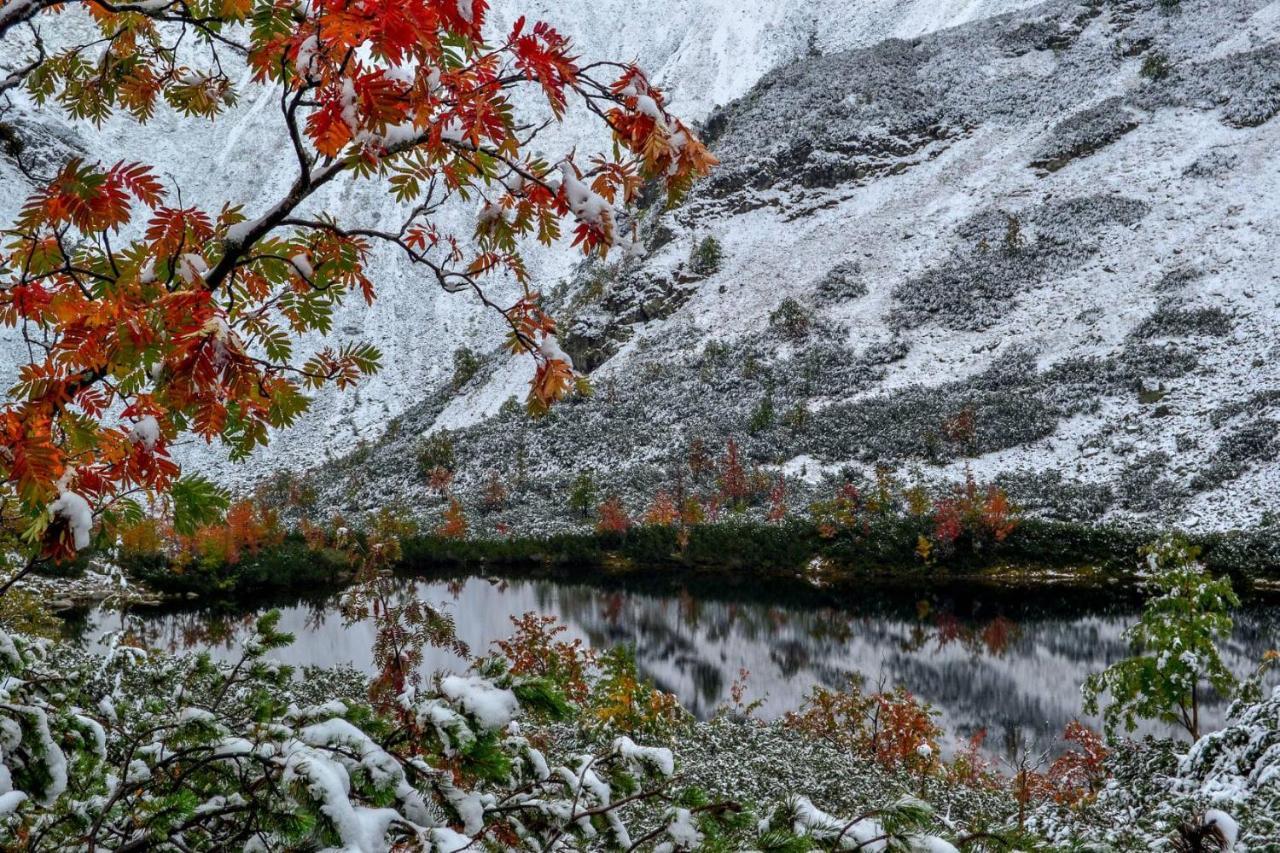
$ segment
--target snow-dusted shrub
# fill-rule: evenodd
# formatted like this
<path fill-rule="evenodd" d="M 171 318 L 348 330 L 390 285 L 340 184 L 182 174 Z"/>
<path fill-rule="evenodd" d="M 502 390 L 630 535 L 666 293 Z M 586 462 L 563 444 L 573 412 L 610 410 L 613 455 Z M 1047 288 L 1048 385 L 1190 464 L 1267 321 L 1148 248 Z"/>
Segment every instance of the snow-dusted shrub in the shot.
<path fill-rule="evenodd" d="M 724 257 L 723 249 L 719 241 L 713 236 L 708 236 L 694 245 L 690 255 L 688 264 L 690 272 L 699 277 L 705 277 L 715 274 L 720 268 Z"/>
<path fill-rule="evenodd" d="M 7 847 L 22 837 L 25 850 L 283 850 L 329 849 L 368 853 L 401 849 L 452 851 L 500 837 L 505 849 L 627 848 L 632 844 L 626 821 L 647 801 L 668 802 L 674 764 L 670 750 L 639 746 L 626 737 L 607 740 L 596 751 L 556 764 L 522 735 L 514 719 L 528 708 L 556 709 L 546 680 L 511 674 L 490 662 L 482 673 L 438 678 L 433 689 L 402 693 L 395 718 L 380 715 L 357 697 L 336 698 L 317 705 L 298 704 L 291 670 L 268 659 L 265 653 L 292 640 L 276 630 L 277 613 L 263 617 L 235 666 L 213 664 L 206 655 L 170 659 L 120 644 L 105 659 L 0 633 L 0 669 L 6 677 L 0 696 L 0 843 Z"/>
<path fill-rule="evenodd" d="M 1179 763 L 1177 777 L 1182 785 L 1191 789 L 1197 797 L 1217 808 L 1225 808 L 1246 819 L 1245 826 L 1250 835 L 1263 838 L 1280 839 L 1280 687 L 1273 688 L 1269 696 L 1261 697 L 1262 676 L 1280 660 L 1280 656 L 1272 651 L 1242 692 L 1243 697 L 1234 702 L 1228 712 L 1226 726 L 1219 731 L 1208 734 L 1195 743 Z"/>
<path fill-rule="evenodd" d="M 470 347 L 462 346 L 455 350 L 452 357 L 454 369 L 451 381 L 454 389 L 459 389 L 466 385 L 476 374 L 481 366 L 481 359 Z"/>
<path fill-rule="evenodd" d="M 1035 469 L 1025 468 L 995 477 L 995 483 L 1006 491 L 1012 500 L 1028 514 L 1056 520 L 1084 522 L 1095 521 L 1102 517 L 1114 500 L 1113 489 L 1108 485 L 1075 481 L 1065 477 L 1060 469 Z"/>
<path fill-rule="evenodd" d="M 1101 194 L 1046 202 L 1011 213 L 997 209 L 982 210 L 956 227 L 956 246 L 945 260 L 895 287 L 892 294 L 899 304 L 890 319 L 893 326 L 909 329 L 931 324 L 950 329 L 979 331 L 990 328 L 1016 307 L 1017 297 L 1035 286 L 1071 272 L 1099 251 L 1099 243 L 1109 231 L 1139 222 L 1149 209 L 1147 203 L 1122 196 Z M 1017 217 L 1016 251 L 1009 251 L 1011 217 Z"/>
<path fill-rule="evenodd" d="M 1133 330 L 1133 336 L 1140 339 L 1197 336 L 1223 337 L 1231 334 L 1233 323 L 1230 316 L 1219 307 L 1197 308 L 1185 308 L 1172 301 L 1165 301 Z"/>
<path fill-rule="evenodd" d="M 1047 171 L 1057 171 L 1076 159 L 1087 156 L 1112 143 L 1139 126 L 1137 119 L 1124 105 L 1124 98 L 1113 97 L 1065 119 L 1053 128 L 1048 139 L 1041 147 L 1031 165 Z"/>
<path fill-rule="evenodd" d="M 793 298 L 786 298 L 779 305 L 769 316 L 770 326 L 787 341 L 800 341 L 808 337 L 812 323 L 812 319 L 809 311 Z"/>
<path fill-rule="evenodd" d="M 1162 80 L 1168 77 L 1172 71 L 1172 66 L 1167 56 L 1159 51 L 1148 53 L 1144 59 L 1139 72 L 1143 77 L 1154 81 Z"/>
<path fill-rule="evenodd" d="M 1187 496 L 1183 487 L 1164 474 L 1173 459 L 1161 450 L 1139 456 L 1121 471 L 1115 490 L 1121 506 L 1134 512 L 1154 512 L 1176 508 L 1184 503 Z"/>
<path fill-rule="evenodd" d="M 1280 457 L 1280 422 L 1273 418 L 1261 417 L 1243 421 L 1224 435 L 1209 462 L 1194 478 L 1192 484 L 1196 489 L 1209 489 L 1238 478 L 1254 464 L 1270 462 Z"/>
<path fill-rule="evenodd" d="M 431 478 L 437 471 L 452 472 L 456 466 L 453 440 L 451 434 L 446 430 L 440 430 L 421 440 L 418 447 L 416 459 L 419 471 L 424 477 Z"/>
<path fill-rule="evenodd" d="M 1280 835 L 1280 687 L 1265 697 L 1250 689 L 1229 708 L 1225 728 L 1202 737 L 1183 753 L 1173 741 L 1148 738 L 1111 750 L 1107 765 L 1113 776 L 1093 803 L 1081 810 L 1068 811 L 1048 803 L 1036 810 L 1028 824 L 1036 833 L 1073 849 L 1208 851 L 1271 851 Z"/>
<path fill-rule="evenodd" d="M 817 299 L 826 304 L 838 304 L 854 300 L 866 295 L 869 289 L 862 272 L 861 266 L 856 260 L 838 264 L 819 280 L 816 286 Z"/>

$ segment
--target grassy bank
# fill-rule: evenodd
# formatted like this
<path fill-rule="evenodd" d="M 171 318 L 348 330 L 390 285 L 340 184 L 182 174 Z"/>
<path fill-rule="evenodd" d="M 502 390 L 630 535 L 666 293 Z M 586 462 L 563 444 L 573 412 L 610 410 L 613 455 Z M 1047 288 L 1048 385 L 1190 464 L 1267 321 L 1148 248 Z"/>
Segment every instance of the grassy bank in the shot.
<path fill-rule="evenodd" d="M 1001 541 L 960 539 L 944 552 L 935 550 L 925 560 L 916 552 L 923 524 L 912 518 L 887 518 L 865 528 L 824 538 L 815 524 L 797 519 L 776 525 L 730 523 L 699 525 L 682 530 L 660 526 L 635 527 L 624 533 L 589 533 L 526 537 L 455 539 L 425 534 L 405 539 L 397 570 L 408 574 L 435 575 L 488 571 L 563 579 L 642 578 L 660 571 L 664 576 L 733 586 L 794 583 L 799 578 L 837 588 L 870 577 L 912 580 L 1020 575 L 1031 578 L 1046 574 L 1083 583 L 1129 580 L 1139 565 L 1138 550 L 1162 532 L 1119 526 L 1093 526 L 1027 519 Z M 242 554 L 236 563 L 206 559 L 178 566 L 160 554 L 124 556 L 120 561 L 130 575 L 165 593 L 232 597 L 258 593 L 314 592 L 346 585 L 353 574 L 347 555 L 337 550 L 311 550 L 299 535 L 288 535 L 282 543 Z M 1202 549 L 1202 561 L 1213 573 L 1230 575 L 1240 589 L 1280 579 L 1280 560 L 1275 559 L 1276 537 L 1262 530 L 1187 537 Z"/>

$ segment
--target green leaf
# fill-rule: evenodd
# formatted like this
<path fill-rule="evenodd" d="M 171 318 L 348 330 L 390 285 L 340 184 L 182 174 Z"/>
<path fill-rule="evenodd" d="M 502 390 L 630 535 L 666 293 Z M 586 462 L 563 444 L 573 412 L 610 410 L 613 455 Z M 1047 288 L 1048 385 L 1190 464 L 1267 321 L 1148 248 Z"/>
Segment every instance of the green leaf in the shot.
<path fill-rule="evenodd" d="M 173 521 L 175 531 L 183 535 L 192 535 L 199 526 L 219 521 L 230 503 L 228 494 L 210 481 L 198 475 L 190 475 L 179 480 L 172 486 L 171 495 L 173 506 Z"/>

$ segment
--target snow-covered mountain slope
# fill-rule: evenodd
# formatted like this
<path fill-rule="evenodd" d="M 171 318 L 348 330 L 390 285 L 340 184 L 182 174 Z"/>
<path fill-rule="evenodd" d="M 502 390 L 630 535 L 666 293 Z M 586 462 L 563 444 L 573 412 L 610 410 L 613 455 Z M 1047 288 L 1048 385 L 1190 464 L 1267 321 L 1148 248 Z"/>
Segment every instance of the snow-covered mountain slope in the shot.
<path fill-rule="evenodd" d="M 724 165 L 682 209 L 646 218 L 643 245 L 621 262 L 585 269 L 556 293 L 557 309 L 569 319 L 565 345 L 592 374 L 598 394 L 531 425 L 500 402 L 519 390 L 499 367 L 410 411 L 391 436 L 319 479 L 330 502 L 350 510 L 372 506 L 391 493 L 420 506 L 432 501 L 410 461 L 423 433 L 451 427 L 464 493 L 474 499 L 493 470 L 513 489 L 513 506 L 496 517 L 513 524 L 562 514 L 569 481 L 582 468 L 637 507 L 671 480 L 692 439 L 716 449 L 732 434 L 758 464 L 791 474 L 793 505 L 829 488 L 822 476 L 887 463 L 906 477 L 999 479 L 1031 510 L 1066 518 L 1144 517 L 1203 529 L 1255 525 L 1268 517 L 1280 479 L 1280 372 L 1276 366 L 1280 285 L 1275 268 L 1280 92 L 1280 4 L 1259 2 L 1050 2 L 911 38 L 804 56 L 769 73 L 741 99 L 710 116 L 706 131 Z M 711 235 L 725 254 L 716 272 L 698 273 L 690 249 Z"/>
<path fill-rule="evenodd" d="M 1280 97 L 1280 3 L 1257 0 L 1050 0 L 845 0 L 820 6 L 752 0 L 498 0 L 495 22 L 526 12 L 574 32 L 585 56 L 634 58 L 672 89 L 674 109 L 706 124 L 723 166 L 680 211 L 645 216 L 643 245 L 608 266 L 575 269 L 568 249 L 535 253 L 532 265 L 568 326 L 565 344 L 592 376 L 598 393 L 533 423 L 502 403 L 523 393 L 528 367 L 497 355 L 497 325 L 472 302 L 438 293 L 387 255 L 376 264 L 381 298 L 371 310 L 355 305 L 336 322 L 339 336 L 372 338 L 385 350 L 387 369 L 354 393 L 322 396 L 303 425 L 283 435 L 249 467 L 227 467 L 216 452 L 191 447 L 187 462 L 218 469 L 228 481 L 246 483 L 267 471 L 304 469 L 370 441 L 342 463 L 322 464 L 317 480 L 325 500 L 350 512 L 398 498 L 429 511 L 435 501 L 411 462 L 423 434 L 450 427 L 461 471 L 458 488 L 472 502 L 493 470 L 509 485 L 512 505 L 489 521 L 548 521 L 561 516 L 568 483 L 583 468 L 637 505 L 662 486 L 695 437 L 714 448 L 736 435 L 755 462 L 791 474 L 793 506 L 828 473 L 883 463 L 927 479 L 1000 477 L 1028 508 L 1072 518 L 1139 515 L 1207 528 L 1257 524 L 1280 486 L 1280 371 L 1276 367 L 1280 282 L 1274 270 Z M 228 117 L 197 129 L 169 114 L 145 128 L 112 120 L 100 136 L 43 114 L 23 119 L 56 136 L 45 147 L 156 161 L 183 187 L 184 199 L 214 207 L 229 197 L 257 210 L 279 195 L 291 176 L 274 124 L 272 92 L 249 89 Z M 397 214 L 388 195 L 369 185 L 335 186 L 319 203 L 337 215 L 379 222 Z M 480 372 L 455 391 L 451 353 L 465 343 L 485 356 Z M 690 248 L 713 235 L 725 254 L 716 272 L 695 272 Z M 584 126 L 569 125 L 546 143 L 603 144 Z M 22 185 L 10 164 L 0 162 L 5 187 Z M 0 216 L 12 212 L 22 193 L 0 197 Z M 456 209 L 450 221 L 463 230 L 474 210 Z"/>
<path fill-rule="evenodd" d="M 693 121 L 746 92 L 767 71 L 804 55 L 812 44 L 831 49 L 870 44 L 890 36 L 910 36 L 986 14 L 1028 5 L 1027 0 L 874 0 L 831 4 L 820 24 L 812 7 L 761 0 L 680 0 L 657 2 L 622 0 L 495 0 L 490 16 L 494 33 L 506 32 L 519 15 L 551 22 L 573 37 L 584 59 L 636 59 L 658 80 L 670 85 L 675 110 Z M 446 383 L 452 371 L 450 353 L 464 343 L 487 351 L 499 340 L 500 323 L 472 301 L 439 292 L 387 251 L 372 264 L 381 299 L 372 309 L 353 303 L 335 319 L 336 336 L 375 340 L 384 352 L 387 369 L 353 394 L 322 394 L 303 424 L 278 440 L 250 466 L 229 466 L 219 448 L 190 447 L 185 452 L 188 463 L 216 470 L 225 481 L 246 484 L 267 467 L 297 468 L 380 435 L 386 422 Z M 284 195 L 293 174 L 276 109 L 277 90 L 252 86 L 246 73 L 239 86 L 240 102 L 215 123 L 193 122 L 163 109 L 145 127 L 119 116 L 99 128 L 66 120 L 53 108 L 37 109 L 15 94 L 15 107 L 2 117 L 28 140 L 27 158 L 46 168 L 68 156 L 80 155 L 108 162 L 129 158 L 151 163 L 182 192 L 184 202 L 216 210 L 225 202 L 244 204 L 251 216 Z M 397 205 L 385 190 L 370 183 L 346 183 L 328 188 L 314 205 L 343 219 L 377 223 L 397 220 Z M 572 120 L 546 137 L 546 153 L 562 153 L 577 145 L 596 151 L 608 144 L 596 123 Z M 10 158 L 0 157 L 0 219 L 10 220 L 31 187 Z M 530 266 L 549 282 L 569 274 L 577 257 L 565 246 L 534 254 Z M 88 35 L 91 26 L 82 16 L 69 12 L 43 23 L 46 40 L 55 45 Z M 458 205 L 441 224 L 467 235 L 475 209 Z M 516 364 L 505 370 L 504 386 L 515 391 L 528 377 L 528 365 Z M 5 361 L 16 366 L 23 354 L 19 347 Z"/>

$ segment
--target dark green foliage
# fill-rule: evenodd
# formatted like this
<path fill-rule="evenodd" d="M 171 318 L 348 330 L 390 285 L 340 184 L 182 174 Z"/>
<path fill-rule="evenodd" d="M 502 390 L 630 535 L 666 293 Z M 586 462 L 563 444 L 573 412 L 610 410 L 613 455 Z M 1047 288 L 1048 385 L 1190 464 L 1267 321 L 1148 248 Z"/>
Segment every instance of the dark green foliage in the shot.
<path fill-rule="evenodd" d="M 426 534 L 405 539 L 398 570 L 426 574 L 464 572 L 481 568 L 568 578 L 628 575 L 649 580 L 674 580 L 681 576 L 654 573 L 661 568 L 685 573 L 683 579 L 704 578 L 718 585 L 754 585 L 771 580 L 786 588 L 817 556 L 828 562 L 824 581 L 836 587 L 865 576 L 913 576 L 925 571 L 962 576 L 1007 566 L 1080 572 L 1085 581 L 1103 577 L 1129 578 L 1137 566 L 1140 548 L 1159 536 L 1159 531 L 1129 525 L 1081 524 L 1025 517 L 1005 540 L 978 551 L 963 546 L 926 567 L 915 552 L 919 536 L 933 533 L 927 520 L 889 515 L 856 532 L 824 539 L 811 521 L 796 518 L 776 526 L 740 521 L 687 527 L 685 542 L 676 526 L 634 525 L 625 536 L 583 533 L 459 540 Z M 188 567 L 178 574 L 164 555 L 129 555 L 121 560 L 125 572 L 163 592 L 227 599 L 257 593 L 314 591 L 342 585 L 352 576 L 346 555 L 332 550 L 311 551 L 300 536 L 291 535 L 280 545 L 246 554 L 238 564 Z M 1209 572 L 1230 575 L 1247 586 L 1250 578 L 1275 578 L 1280 561 L 1273 529 L 1212 533 L 1193 539 Z"/>
<path fill-rule="evenodd" d="M 691 272 L 700 277 L 706 277 L 714 274 L 719 271 L 723 260 L 723 250 L 718 240 L 711 235 L 696 243 L 691 252 L 688 265 Z"/>
<path fill-rule="evenodd" d="M 455 467 L 454 445 L 450 433 L 446 430 L 440 430 L 422 440 L 418 448 L 417 461 L 419 472 L 425 477 L 430 477 L 433 472 L 440 470 L 452 472 Z"/>
<path fill-rule="evenodd" d="M 1217 643 L 1229 636 L 1232 626 L 1231 609 L 1240 605 L 1228 579 L 1215 579 L 1197 562 L 1198 550 L 1180 539 L 1166 539 L 1146 549 L 1155 594 L 1147 603 L 1140 621 L 1126 631 L 1126 639 L 1132 644 L 1135 655 L 1087 678 L 1083 690 L 1086 712 L 1096 714 L 1103 696 L 1108 703 L 1104 715 L 1108 736 L 1122 726 L 1131 733 L 1139 719 L 1155 719 L 1184 728 L 1194 742 L 1200 737 L 1200 708 L 1206 685 L 1222 696 L 1230 696 L 1237 681 L 1221 658 Z"/>
<path fill-rule="evenodd" d="M 464 346 L 455 350 L 452 357 L 454 368 L 452 379 L 452 387 L 456 390 L 462 388 L 474 377 L 481 367 L 481 361 L 478 355 L 468 347 Z"/>
<path fill-rule="evenodd" d="M 747 426 L 748 432 L 753 435 L 768 430 L 773 426 L 775 417 L 772 396 L 767 394 L 753 412 Z"/>
<path fill-rule="evenodd" d="M 337 587 L 350 580 L 353 571 L 346 554 L 338 551 L 311 549 L 299 534 L 291 534 L 280 545 L 265 547 L 242 554 L 239 562 L 210 564 L 199 562 L 179 568 L 164 554 L 120 554 L 117 559 L 127 574 L 162 592 L 174 594 L 196 593 L 202 596 L 229 597 L 278 592 L 308 592 Z"/>
<path fill-rule="evenodd" d="M 1163 80 L 1170 75 L 1172 68 L 1167 56 L 1157 51 L 1147 54 L 1142 64 L 1140 71 L 1142 77 L 1155 81 Z"/>
<path fill-rule="evenodd" d="M 173 507 L 173 525 L 176 532 L 185 535 L 193 534 L 199 526 L 219 520 L 229 505 L 229 497 L 227 493 L 208 480 L 198 475 L 189 475 L 177 481 L 172 487 L 171 496 Z"/>
<path fill-rule="evenodd" d="M 1025 239 L 1022 235 L 1020 219 L 1015 215 L 1009 214 L 1007 218 L 1007 222 L 1002 244 L 1006 255 L 1016 255 L 1025 246 Z"/>
<path fill-rule="evenodd" d="M 589 518 L 599 501 L 597 489 L 593 475 L 588 471 L 582 471 L 577 476 L 572 484 L 568 501 L 569 508 L 582 518 Z"/>
<path fill-rule="evenodd" d="M 801 341 L 808 337 L 811 328 L 812 322 L 809 312 L 795 299 L 787 298 L 769 316 L 770 326 L 774 329 L 785 339 L 791 341 Z"/>
<path fill-rule="evenodd" d="M 811 416 L 807 406 L 803 403 L 796 403 L 783 417 L 783 423 L 794 432 L 800 432 L 806 428 L 810 422 Z"/>
<path fill-rule="evenodd" d="M 573 710 L 566 698 L 550 678 L 524 678 L 515 682 L 510 688 L 526 711 L 548 720 L 563 720 L 571 717 Z"/>

